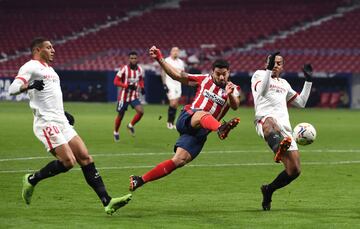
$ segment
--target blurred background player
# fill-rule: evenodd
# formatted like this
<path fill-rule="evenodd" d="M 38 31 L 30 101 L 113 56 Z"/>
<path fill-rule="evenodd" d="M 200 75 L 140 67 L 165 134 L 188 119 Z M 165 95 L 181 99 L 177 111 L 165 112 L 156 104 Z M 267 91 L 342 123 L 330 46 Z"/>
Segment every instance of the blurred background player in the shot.
<path fill-rule="evenodd" d="M 139 99 L 139 91 L 143 94 L 145 94 L 144 87 L 143 73 L 143 69 L 138 65 L 137 53 L 133 51 L 128 54 L 129 60 L 129 64 L 122 67 L 116 75 L 114 79 L 114 85 L 121 88 L 120 89 L 118 97 L 117 110 L 118 113 L 115 119 L 114 131 L 113 135 L 115 141 L 119 141 L 119 129 L 126 110 L 129 104 L 130 104 L 133 109 L 135 109 L 136 113 L 131 121 L 127 126 L 128 130 L 132 136 L 135 136 L 135 131 L 134 127 L 137 122 L 141 119 L 144 113 L 143 107 Z"/>
<path fill-rule="evenodd" d="M 169 101 L 168 113 L 167 126 L 168 129 L 175 129 L 174 121 L 175 121 L 177 109 L 179 104 L 179 100 L 181 96 L 182 92 L 181 87 L 181 83 L 173 79 L 168 75 L 167 75 L 165 71 L 161 71 L 163 72 L 161 73 L 163 85 Z M 177 47 L 173 47 L 170 52 L 170 56 L 166 58 L 165 57 L 165 61 L 171 65 L 173 67 L 180 71 L 184 71 L 185 69 L 185 64 L 179 57 L 179 48 Z"/>
<path fill-rule="evenodd" d="M 181 167 L 195 159 L 202 149 L 207 139 L 207 135 L 212 131 L 216 131 L 220 139 L 225 139 L 230 131 L 240 122 L 240 118 L 234 118 L 229 121 L 222 124 L 219 121 L 227 112 L 231 108 L 236 111 L 240 104 L 239 92 L 237 86 L 229 81 L 229 65 L 227 61 L 223 60 L 216 60 L 213 65 L 211 74 L 203 75 L 191 75 L 175 68 L 165 61 L 159 49 L 154 46 L 150 50 L 150 55 L 159 63 L 162 68 L 169 76 L 183 84 L 197 87 L 197 93 L 192 104 L 186 105 L 182 111 L 177 121 L 176 128 L 180 135 L 174 147 L 175 155 L 170 159 L 162 162 L 142 176 L 130 176 L 130 190 L 134 191 L 139 187 L 148 182 L 159 179 L 169 174 L 174 170 Z"/>
<path fill-rule="evenodd" d="M 76 162 L 80 164 L 83 173 L 88 185 L 92 187 L 104 205 L 106 214 L 112 214 L 119 208 L 125 205 L 131 198 L 131 193 L 121 198 L 111 198 L 108 194 L 102 179 L 98 172 L 92 159 L 83 141 L 74 129 L 68 122 L 75 122 L 72 116 L 64 113 L 62 93 L 61 89 L 59 76 L 49 64 L 53 61 L 55 51 L 50 41 L 44 38 L 35 38 L 31 44 L 32 59 L 23 65 L 20 69 L 17 76 L 11 85 L 9 89 L 10 94 L 14 95 L 25 92 L 29 95 L 30 99 L 29 105 L 33 112 L 34 118 L 34 122 L 33 129 L 36 136 L 45 146 L 47 150 L 53 154 L 57 159 L 49 163 L 45 167 L 34 173 L 25 175 L 23 179 L 23 185 L 22 196 L 26 204 L 30 204 L 35 186 L 42 180 L 68 171 L 75 166 Z"/>
<path fill-rule="evenodd" d="M 289 184 L 300 175 L 300 157 L 297 145 L 292 136 L 292 130 L 288 113 L 287 104 L 291 104 L 299 107 L 304 108 L 311 92 L 312 80 L 312 68 L 310 64 L 304 65 L 303 70 L 305 77 L 305 83 L 300 94 L 293 90 L 288 82 L 280 77 L 284 69 L 284 58 L 277 53 L 275 53 L 267 57 L 266 70 L 257 70 L 253 75 L 251 81 L 252 93 L 254 98 L 255 112 L 255 122 L 257 134 L 264 139 L 275 154 L 274 160 L 278 163 L 282 161 L 285 168 L 275 179 L 272 183 L 262 186 L 261 189 L 263 196 L 263 200 L 262 204 L 263 210 L 270 210 L 271 206 L 271 199 L 274 191 Z"/>

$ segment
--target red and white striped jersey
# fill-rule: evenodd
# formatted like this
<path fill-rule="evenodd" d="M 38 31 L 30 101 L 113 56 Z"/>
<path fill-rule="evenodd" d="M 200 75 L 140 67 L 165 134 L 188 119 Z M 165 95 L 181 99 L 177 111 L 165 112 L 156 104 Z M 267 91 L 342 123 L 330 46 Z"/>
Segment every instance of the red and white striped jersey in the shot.
<path fill-rule="evenodd" d="M 196 82 L 197 86 L 197 91 L 192 104 L 187 105 L 183 108 L 186 110 L 193 109 L 199 109 L 210 112 L 215 119 L 220 120 L 225 116 L 230 107 L 227 94 L 225 90 L 215 84 L 212 79 L 211 75 L 195 75 L 189 74 L 187 79 L 191 82 Z M 237 97 L 240 96 L 240 87 L 238 86 L 233 90 L 233 95 Z"/>
<path fill-rule="evenodd" d="M 133 70 L 127 65 L 121 68 L 116 75 L 114 80 L 114 84 L 122 89 L 119 90 L 118 101 L 129 102 L 131 101 L 139 98 L 139 88 L 144 88 L 143 71 L 143 70 L 140 66 L 135 70 Z M 129 86 L 134 86 L 135 89 L 129 88 Z"/>

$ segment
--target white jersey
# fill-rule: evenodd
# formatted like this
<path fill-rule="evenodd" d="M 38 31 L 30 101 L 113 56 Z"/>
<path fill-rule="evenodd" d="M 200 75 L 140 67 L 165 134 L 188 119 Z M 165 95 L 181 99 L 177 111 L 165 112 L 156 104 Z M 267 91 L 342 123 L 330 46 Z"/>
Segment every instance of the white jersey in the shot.
<path fill-rule="evenodd" d="M 64 114 L 63 102 L 63 98 L 61 89 L 60 84 L 60 80 L 58 75 L 53 68 L 46 64 L 37 60 L 30 60 L 21 67 L 16 78 L 17 79 L 21 80 L 25 83 L 30 83 L 35 80 L 43 80 L 45 85 L 43 90 L 39 91 L 35 89 L 29 90 L 27 92 L 30 98 L 29 105 L 33 112 L 35 118 L 41 118 L 49 121 L 54 120 L 62 122 L 63 121 L 68 122 Z"/>
<path fill-rule="evenodd" d="M 297 92 L 292 89 L 290 85 L 285 79 L 279 78 L 275 78 L 269 77 L 269 85 L 268 89 L 264 95 L 261 94 L 260 89 L 263 85 L 262 84 L 267 74 L 272 74 L 267 72 L 264 70 L 257 70 L 253 75 L 251 80 L 251 84 L 252 94 L 254 98 L 255 112 L 255 116 L 256 120 L 260 120 L 263 117 L 271 115 L 281 121 L 290 126 L 287 104 L 293 100 L 298 96 Z"/>
<path fill-rule="evenodd" d="M 185 65 L 183 61 L 181 59 L 177 58 L 175 60 L 169 56 L 170 57 L 165 58 L 165 61 L 171 65 L 173 67 L 181 71 L 184 71 L 185 69 Z M 176 86 L 181 88 L 181 83 L 178 81 L 174 80 L 169 76 L 166 74 L 165 80 L 165 84 L 170 88 L 171 87 L 176 87 Z"/>

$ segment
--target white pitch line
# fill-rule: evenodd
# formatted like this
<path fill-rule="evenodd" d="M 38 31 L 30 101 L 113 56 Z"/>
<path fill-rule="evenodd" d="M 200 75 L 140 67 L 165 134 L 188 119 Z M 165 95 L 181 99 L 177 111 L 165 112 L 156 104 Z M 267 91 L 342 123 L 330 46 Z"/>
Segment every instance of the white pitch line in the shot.
<path fill-rule="evenodd" d="M 244 163 L 222 164 L 198 164 L 188 165 L 185 167 L 238 167 L 257 166 L 276 166 L 280 164 L 272 163 L 259 163 L 253 162 L 255 163 Z M 359 164 L 360 164 L 360 160 L 355 160 L 353 161 L 344 161 L 322 162 L 318 162 L 314 161 L 304 162 L 300 163 L 303 165 L 335 165 Z M 152 168 L 156 165 L 141 165 L 137 166 L 130 166 L 108 167 L 100 167 L 96 169 L 100 170 L 114 170 L 133 169 Z M 33 171 L 35 170 L 5 170 L 1 171 L 0 169 L 0 174 L 21 173 L 35 172 Z M 73 170 L 78 171 L 82 169 L 78 168 L 75 168 L 71 170 Z"/>
<path fill-rule="evenodd" d="M 169 155 L 173 154 L 172 150 L 167 152 L 161 152 L 139 153 L 120 153 L 114 154 L 110 153 L 90 154 L 94 157 L 114 157 L 135 156 L 144 156 L 165 155 Z M 200 154 L 223 154 L 244 153 L 259 153 L 270 152 L 270 150 L 226 150 L 222 151 L 204 151 Z M 301 150 L 301 152 L 307 152 L 320 153 L 324 152 L 329 153 L 360 153 L 360 149 L 316 149 L 314 150 Z M 15 161 L 21 161 L 34 160 L 43 159 L 54 158 L 50 156 L 37 156 L 39 157 L 34 156 L 34 157 L 9 158 L 0 158 L 0 162 Z"/>

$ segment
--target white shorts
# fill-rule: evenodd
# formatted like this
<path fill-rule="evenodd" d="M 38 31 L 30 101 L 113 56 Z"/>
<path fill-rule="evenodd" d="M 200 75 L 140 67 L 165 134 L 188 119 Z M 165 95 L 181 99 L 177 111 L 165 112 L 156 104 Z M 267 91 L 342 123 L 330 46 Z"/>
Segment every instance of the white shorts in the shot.
<path fill-rule="evenodd" d="M 77 135 L 77 133 L 71 125 L 66 121 L 62 121 L 58 122 L 54 121 L 49 121 L 39 118 L 35 118 L 34 121 L 33 129 L 34 133 L 39 140 L 44 144 L 47 151 L 50 151 L 59 146 L 65 144 L 67 144 L 71 139 Z"/>
<path fill-rule="evenodd" d="M 168 83 L 167 86 L 169 90 L 169 92 L 167 94 L 168 99 L 171 100 L 180 98 L 182 93 L 181 86 L 181 84 L 179 85 L 172 84 Z"/>
<path fill-rule="evenodd" d="M 298 148 L 297 144 L 294 139 L 292 135 L 292 130 L 290 126 L 278 120 L 274 117 L 270 115 L 268 115 L 261 118 L 261 119 L 256 121 L 256 126 L 255 126 L 257 134 L 261 137 L 264 138 L 264 135 L 262 125 L 265 122 L 266 118 L 270 118 L 269 117 L 273 118 L 281 130 L 281 134 L 284 136 L 287 136 L 291 138 L 292 140 L 291 145 L 288 150 L 291 151 L 298 150 Z"/>

